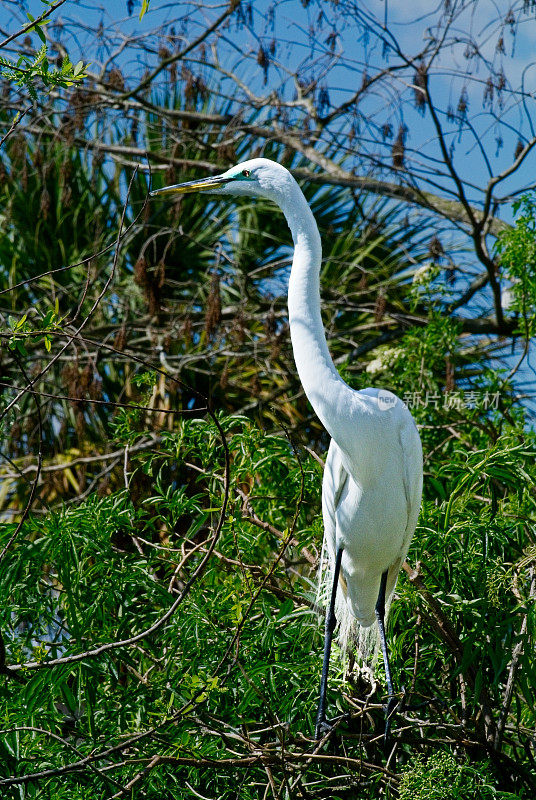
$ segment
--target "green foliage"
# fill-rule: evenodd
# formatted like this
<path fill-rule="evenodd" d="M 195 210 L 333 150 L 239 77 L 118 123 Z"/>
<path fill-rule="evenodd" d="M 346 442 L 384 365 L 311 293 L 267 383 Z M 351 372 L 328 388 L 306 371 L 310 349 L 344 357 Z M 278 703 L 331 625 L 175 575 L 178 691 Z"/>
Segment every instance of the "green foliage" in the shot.
<path fill-rule="evenodd" d="M 496 250 L 499 257 L 501 266 L 506 270 L 506 275 L 512 285 L 511 289 L 513 300 L 509 310 L 517 312 L 521 318 L 516 331 L 528 339 L 533 336 L 536 330 L 536 201 L 532 195 L 524 195 L 513 203 L 513 208 L 516 215 L 514 227 L 503 230 L 499 235 L 496 245 Z"/>
<path fill-rule="evenodd" d="M 65 89 L 84 80 L 87 76 L 87 66 L 81 60 L 74 66 L 70 61 L 67 55 L 64 56 L 60 67 L 52 67 L 48 57 L 47 45 L 40 27 L 47 22 L 43 21 L 33 27 L 43 41 L 42 45 L 34 56 L 24 52 L 19 55 L 16 61 L 0 56 L 0 76 L 18 87 L 26 89 L 32 99 L 37 100 L 38 96 L 38 89 L 46 93 L 61 88 Z"/>
<path fill-rule="evenodd" d="M 448 359 L 455 362 L 459 346 L 459 325 L 450 318 L 433 311 L 429 316 L 426 326 L 416 327 L 407 332 L 396 347 L 378 348 L 376 360 L 370 364 L 365 375 L 361 376 L 361 381 L 370 380 L 369 375 L 373 373 L 376 386 L 380 381 L 401 395 L 415 393 L 420 393 L 424 399 L 427 394 L 434 395 L 445 389 L 445 366 Z M 413 354 L 411 358 L 407 358 L 409 353 Z"/>
<path fill-rule="evenodd" d="M 1 713 L 4 726 L 32 725 L 62 732 L 63 742 L 36 731 L 19 734 L 16 750 L 0 769 L 3 776 L 12 775 L 13 765 L 26 763 L 25 772 L 33 772 L 66 755 L 70 741 L 84 754 L 156 724 L 162 752 L 171 757 L 218 757 L 224 744 L 208 730 L 196 730 L 195 719 L 217 717 L 230 726 L 270 727 L 280 718 L 302 731 L 305 714 L 312 726 L 320 634 L 315 615 L 294 595 L 285 573 L 295 548 L 243 520 L 242 504 L 237 499 L 225 521 L 209 570 L 185 593 L 183 588 L 198 566 L 205 550 L 196 548 L 214 527 L 222 505 L 222 446 L 214 423 L 197 420 L 182 424 L 179 433 L 165 435 L 157 451 L 140 460 L 140 473 L 153 479 L 152 495 L 134 503 L 126 492 L 99 499 L 93 497 L 78 506 L 28 523 L 12 555 L 0 565 L 0 580 L 6 591 L 2 599 L 1 626 L 11 659 L 34 660 L 37 666 L 49 659 L 95 650 L 101 643 L 127 640 L 157 624 L 158 631 L 144 635 L 139 647 L 121 643 L 101 655 L 88 655 L 80 661 L 48 670 L 23 670 L 24 686 L 14 696 L 5 681 L 0 690 Z M 262 492 L 264 499 L 252 499 L 258 512 L 269 506 L 271 523 L 286 525 L 303 494 L 297 521 L 302 546 L 311 541 L 312 504 L 318 514 L 318 466 L 309 458 L 300 470 L 288 441 L 279 437 L 263 436 L 243 419 L 222 419 L 232 460 L 231 485 L 253 482 L 252 495 Z M 216 773 L 207 781 L 207 790 L 226 797 L 223 778 Z M 67 779 L 72 797 L 85 797 L 88 790 L 73 777 Z M 158 624 L 182 591 L 184 598 L 176 612 L 164 623 Z M 183 797 L 184 778 L 166 790 L 167 797 Z M 107 787 L 106 779 L 93 775 L 94 798 Z M 153 774 L 148 790 L 161 791 L 164 774 Z M 65 779 L 46 781 L 50 791 L 57 798 Z M 282 563 L 273 563 L 273 551 L 287 552 Z M 11 526 L 2 527 L 2 544 L 12 532 Z M 196 782 L 195 771 L 188 770 L 188 780 Z M 143 544 L 140 553 L 132 542 Z M 5 797 L 19 796 L 15 789 Z M 28 797 L 35 797 L 30 783 Z M 237 646 L 228 652 L 234 638 Z"/>
<path fill-rule="evenodd" d="M 520 795 L 499 791 L 494 787 L 495 780 L 489 772 L 489 765 L 484 763 L 477 769 L 467 763 L 459 763 L 452 754 L 441 750 L 426 758 L 421 755 L 414 756 L 405 767 L 402 774 L 399 789 L 399 800 L 490 800 L 494 798 L 504 800 L 518 800 Z"/>
<path fill-rule="evenodd" d="M 449 680 L 454 681 L 456 674 L 466 675 L 469 685 L 464 699 L 449 700 L 452 712 L 460 718 L 464 717 L 463 702 L 476 713 L 482 702 L 484 688 L 494 709 L 501 706 L 510 657 L 526 613 L 531 631 L 535 621 L 530 598 L 532 560 L 526 556 L 532 552 L 530 521 L 536 513 L 534 459 L 535 437 L 511 430 L 486 448 L 468 453 L 463 443 L 454 447 L 442 464 L 433 469 L 426 481 L 421 518 L 409 556 L 410 562 L 421 560 L 426 567 L 426 584 L 444 614 L 459 631 L 462 649 L 455 659 L 436 636 L 427 633 L 416 678 L 417 692 L 425 696 L 442 693 L 441 685 L 448 676 L 437 673 L 438 664 L 450 662 Z M 408 634 L 418 622 L 419 596 L 409 582 L 398 586 L 402 602 L 393 611 L 396 622 L 393 632 L 400 653 L 406 653 L 406 670 L 413 670 L 414 664 Z M 524 675 L 520 682 L 536 683 L 536 672 L 531 658 L 524 655 L 522 668 Z M 525 724 L 525 720 L 535 720 L 532 709 L 517 706 L 516 725 Z"/>
<path fill-rule="evenodd" d="M 55 798 L 109 797 L 111 773 L 125 785 L 152 758 L 164 759 L 143 781 L 144 796 L 191 797 L 188 784 L 205 796 L 231 798 L 238 781 L 242 797 L 254 799 L 267 776 L 261 763 L 252 763 L 245 774 L 239 760 L 250 757 L 252 747 L 274 758 L 271 769 L 279 782 L 285 762 L 302 773 L 304 784 L 327 792 L 332 784 L 355 785 L 360 799 L 378 797 L 377 774 L 356 783 L 354 763 L 381 763 L 382 692 L 380 669 L 376 708 L 341 729 L 345 758 L 304 764 L 316 708 L 322 628 L 310 606 L 315 567 L 307 558 L 320 548 L 320 464 L 305 451 L 296 453 L 286 437 L 263 432 L 244 417 L 220 415 L 215 419 L 188 418 L 137 453 L 147 434 L 133 426 L 121 427 L 133 453 L 128 488 L 101 498 L 95 495 L 50 515 L 33 515 L 0 565 L 0 582 L 3 588 L 0 622 L 9 663 L 33 662 L 22 671 L 23 685 L 0 679 L 0 711 L 7 734 L 0 780 L 115 749 L 107 770 L 35 778 L 26 785 L 26 798 L 37 798 L 42 791 Z M 432 746 L 439 715 L 437 752 L 419 754 L 419 739 L 402 736 L 399 748 L 400 796 L 449 800 L 527 797 L 521 788 L 531 771 L 511 758 L 515 739 L 536 725 L 533 706 L 523 700 L 536 692 L 536 678 L 530 645 L 521 653 L 503 765 L 496 772 L 487 755 L 468 764 L 462 743 L 480 735 L 479 713 L 485 697 L 494 710 L 501 707 L 510 659 L 524 616 L 528 614 L 527 638 L 533 635 L 534 621 L 530 597 L 534 547 L 528 546 L 534 508 L 534 440 L 512 427 L 488 449 L 468 452 L 461 444 L 451 449 L 448 461 L 430 464 L 423 511 L 409 560 L 426 564 L 425 587 L 461 637 L 462 651 L 457 653 L 429 622 L 429 607 L 413 584 L 402 576 L 391 612 L 393 663 L 398 684 L 410 685 L 415 667 L 415 635 L 420 643 L 413 695 L 440 699 L 398 725 L 410 732 L 427 715 L 427 747 Z M 363 688 L 342 676 L 341 665 L 332 663 L 329 708 L 346 710 L 362 698 Z M 444 751 L 443 730 L 458 738 L 457 753 Z M 154 388 L 155 373 L 143 373 L 137 380 L 147 392 Z M 0 550 L 13 534 L 12 524 L 0 528 Z M 285 759 L 279 763 L 270 743 L 284 741 Z M 17 787 L 2 786 L 7 798 L 19 797 Z M 236 766 L 224 768 L 230 746 Z M 229 465 L 228 493 L 224 478 L 226 460 Z M 379 774 L 383 793 L 391 791 Z M 200 571 L 213 543 L 213 553 Z"/>
<path fill-rule="evenodd" d="M 38 317 L 36 328 L 29 321 L 27 313 L 17 319 L 8 315 L 8 326 L 12 332 L 11 337 L 6 341 L 10 350 L 17 350 L 20 355 L 25 356 L 29 355 L 25 346 L 30 342 L 39 345 L 42 341 L 47 352 L 51 351 L 51 335 L 60 328 L 62 321 L 58 316 L 57 310 L 49 309 L 43 317 Z"/>

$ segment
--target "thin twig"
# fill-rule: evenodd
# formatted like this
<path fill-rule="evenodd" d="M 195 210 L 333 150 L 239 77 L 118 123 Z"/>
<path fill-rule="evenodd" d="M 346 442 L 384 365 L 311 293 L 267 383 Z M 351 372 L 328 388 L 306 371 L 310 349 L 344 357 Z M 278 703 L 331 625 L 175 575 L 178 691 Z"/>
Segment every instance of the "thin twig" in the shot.
<path fill-rule="evenodd" d="M 494 742 L 494 747 L 496 751 L 500 751 L 502 744 L 507 717 L 512 702 L 515 678 L 519 667 L 519 662 L 524 648 L 527 631 L 529 610 L 524 615 L 517 639 L 518 640 L 513 650 L 506 685 L 504 692 L 502 705 L 497 724 Z M 533 568 L 531 571 L 531 583 L 529 593 L 529 603 L 533 600 L 536 594 L 536 573 Z"/>

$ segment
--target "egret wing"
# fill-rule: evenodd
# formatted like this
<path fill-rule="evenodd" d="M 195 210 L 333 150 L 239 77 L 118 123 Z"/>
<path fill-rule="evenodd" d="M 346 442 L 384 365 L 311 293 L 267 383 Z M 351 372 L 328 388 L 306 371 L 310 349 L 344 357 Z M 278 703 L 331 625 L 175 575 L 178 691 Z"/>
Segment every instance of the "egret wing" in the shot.
<path fill-rule="evenodd" d="M 325 466 L 322 487 L 322 505 L 324 528 L 324 552 L 322 558 L 321 574 L 324 570 L 324 563 L 326 559 L 331 567 L 334 563 L 337 549 L 337 528 L 336 515 L 339 502 L 348 478 L 348 474 L 342 463 L 341 451 L 333 439 L 330 444 Z M 322 582 L 326 591 L 328 584 L 331 586 L 330 576 L 324 575 Z M 341 572 L 339 581 L 346 594 L 346 586 Z"/>
<path fill-rule="evenodd" d="M 401 429 L 399 435 L 404 467 L 403 480 L 407 506 L 407 520 L 404 538 L 400 554 L 389 569 L 385 595 L 390 596 L 394 590 L 399 572 L 406 557 L 417 523 L 420 511 L 423 479 L 422 447 L 419 435 L 413 419 L 408 413 L 408 419 Z"/>

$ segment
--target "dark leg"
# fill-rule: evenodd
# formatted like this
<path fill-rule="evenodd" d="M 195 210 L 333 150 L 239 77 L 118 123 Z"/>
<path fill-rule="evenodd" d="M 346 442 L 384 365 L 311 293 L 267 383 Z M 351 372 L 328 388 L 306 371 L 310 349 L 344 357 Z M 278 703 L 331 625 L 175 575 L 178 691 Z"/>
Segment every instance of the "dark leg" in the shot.
<path fill-rule="evenodd" d="M 319 740 L 324 733 L 323 728 L 326 723 L 326 695 L 330 655 L 333 633 L 336 625 L 335 608 L 335 602 L 340 571 L 342 555 L 342 549 L 338 549 L 334 569 L 333 582 L 329 607 L 326 613 L 325 628 L 325 637 L 323 663 L 319 702 L 316 721 L 315 734 L 316 739 Z"/>
<path fill-rule="evenodd" d="M 377 603 L 375 609 L 379 629 L 381 646 L 383 656 L 388 694 L 388 702 L 386 708 L 386 721 L 385 726 L 384 741 L 387 742 L 389 735 L 391 717 L 397 705 L 397 699 L 394 695 L 393 686 L 391 675 L 385 629 L 385 596 L 388 573 L 386 570 L 382 575 L 381 580 Z"/>

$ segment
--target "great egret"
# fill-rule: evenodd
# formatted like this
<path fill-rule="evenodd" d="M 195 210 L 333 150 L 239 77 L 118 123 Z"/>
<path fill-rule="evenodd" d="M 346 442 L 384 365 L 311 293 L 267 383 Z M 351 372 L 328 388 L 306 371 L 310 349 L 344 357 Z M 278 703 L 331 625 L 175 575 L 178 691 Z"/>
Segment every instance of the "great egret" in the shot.
<path fill-rule="evenodd" d="M 385 735 L 387 739 L 391 715 L 397 705 L 391 675 L 385 631 L 385 605 L 393 591 L 417 523 L 422 492 L 422 447 L 415 423 L 405 404 L 389 391 L 375 389 L 353 390 L 340 377 L 329 354 L 320 312 L 319 275 L 321 260 L 321 240 L 313 214 L 296 181 L 287 169 L 271 160 L 256 158 L 236 165 L 222 174 L 162 188 L 150 193 L 155 196 L 201 191 L 223 194 L 265 197 L 275 202 L 284 214 L 294 240 L 294 253 L 288 291 L 288 305 L 291 340 L 298 374 L 309 401 L 331 438 L 323 479 L 322 496 L 325 546 L 329 557 L 332 579 L 330 602 L 326 615 L 324 656 L 315 734 L 318 740 L 330 726 L 326 719 L 326 691 L 332 636 L 336 625 L 335 602 L 339 586 L 342 593 L 342 607 L 366 629 L 377 619 L 388 690 Z"/>

